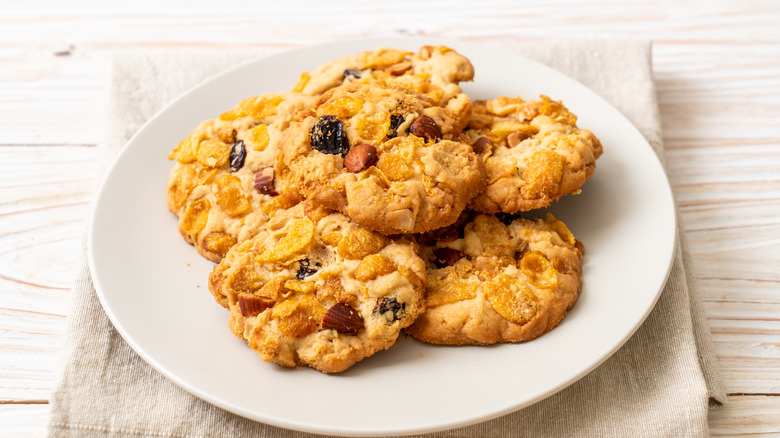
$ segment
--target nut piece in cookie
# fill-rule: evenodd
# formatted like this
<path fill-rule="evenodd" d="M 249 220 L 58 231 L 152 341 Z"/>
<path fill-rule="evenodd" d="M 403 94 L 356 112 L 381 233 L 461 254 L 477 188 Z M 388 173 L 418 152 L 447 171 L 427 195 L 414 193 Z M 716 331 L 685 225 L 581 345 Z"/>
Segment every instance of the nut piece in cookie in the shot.
<path fill-rule="evenodd" d="M 332 89 L 321 96 L 312 113 L 299 122 L 293 122 L 284 134 L 282 161 L 279 172 L 285 183 L 319 205 L 344 213 L 363 227 L 385 234 L 419 233 L 451 224 L 456 220 L 469 201 L 485 187 L 485 172 L 482 162 L 469 144 L 460 141 L 464 138 L 461 132 L 468 119 L 471 103 L 464 94 L 451 99 L 449 108 L 433 106 L 409 89 L 376 82 L 353 81 Z"/>
<path fill-rule="evenodd" d="M 216 300 L 230 309 L 230 329 L 239 338 L 245 340 L 263 359 L 287 367 L 306 365 L 327 373 L 344 371 L 359 361 L 393 345 L 402 329 L 410 325 L 424 310 L 425 262 L 417 256 L 414 244 L 405 239 L 394 239 L 364 229 L 341 214 L 316 207 L 307 200 L 289 209 L 280 211 L 264 225 L 256 236 L 234 246 L 210 274 L 209 287 Z"/>
<path fill-rule="evenodd" d="M 179 232 L 185 240 L 193 245 L 200 254 L 217 263 L 233 245 L 254 235 L 260 226 L 266 222 L 276 209 L 289 207 L 300 201 L 299 195 L 285 193 L 280 179 L 276 178 L 274 167 L 279 157 L 281 133 L 299 112 L 315 103 L 316 97 L 290 93 L 283 94 L 271 93 L 247 99 L 215 119 L 203 122 L 170 153 L 169 158 L 176 161 L 170 174 L 167 190 L 167 203 L 169 210 L 179 218 Z"/>
<path fill-rule="evenodd" d="M 438 230 L 417 237 L 421 247 L 420 254 L 426 260 L 428 271 L 428 283 L 426 289 L 426 312 L 404 332 L 419 340 L 437 344 L 486 344 L 527 341 L 535 338 L 551 330 L 561 321 L 577 299 L 582 286 L 581 264 L 584 248 L 563 223 L 549 214 L 545 220 L 538 219 L 532 220 L 506 216 L 499 218 L 489 214 L 477 214 L 460 222 L 448 229 Z"/>
<path fill-rule="evenodd" d="M 490 101 L 475 101 L 466 133 L 471 139 L 474 148 L 484 161 L 487 174 L 487 188 L 469 204 L 475 210 L 488 213 L 502 212 L 511 213 L 541 208 L 567 194 L 579 193 L 581 185 L 594 173 L 597 158 L 602 154 L 602 145 L 592 132 L 576 127 L 577 118 L 560 103 L 545 96 L 536 101 L 525 101 L 520 98 L 500 97 Z"/>

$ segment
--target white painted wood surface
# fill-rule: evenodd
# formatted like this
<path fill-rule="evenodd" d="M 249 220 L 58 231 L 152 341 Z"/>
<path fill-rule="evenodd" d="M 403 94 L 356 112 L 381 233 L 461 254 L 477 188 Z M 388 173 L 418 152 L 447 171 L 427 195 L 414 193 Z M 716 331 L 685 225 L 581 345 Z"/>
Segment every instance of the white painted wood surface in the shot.
<path fill-rule="evenodd" d="M 0 2 L 0 436 L 44 436 L 50 391 L 55 381 L 69 301 L 69 289 L 76 274 L 80 244 L 97 182 L 98 149 L 111 52 L 128 48 L 199 47 L 234 49 L 263 47 L 286 48 L 329 40 L 374 35 L 429 35 L 489 43 L 552 38 L 648 38 L 654 41 L 653 62 L 662 116 L 669 174 L 678 201 L 723 374 L 730 393 L 730 404 L 710 413 L 711 433 L 716 436 L 780 435 L 780 119 L 780 1 L 652 1 L 559 0 L 534 2 L 501 1 L 393 2 L 283 2 L 143 1 L 116 3 L 93 1 Z"/>

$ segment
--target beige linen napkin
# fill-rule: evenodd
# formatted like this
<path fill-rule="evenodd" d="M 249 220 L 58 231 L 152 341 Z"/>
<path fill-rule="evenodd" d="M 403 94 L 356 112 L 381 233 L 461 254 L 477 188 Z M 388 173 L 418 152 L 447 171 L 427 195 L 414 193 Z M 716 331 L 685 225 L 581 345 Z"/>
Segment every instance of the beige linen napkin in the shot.
<path fill-rule="evenodd" d="M 434 437 L 563 436 L 589 437 L 622 436 L 708 436 L 707 415 L 709 407 L 725 400 L 710 335 L 694 284 L 684 243 L 679 245 L 668 282 L 653 312 L 632 338 L 617 352 L 594 371 L 562 391 L 525 409 L 484 423 L 429 435 Z M 302 437 L 307 435 L 243 419 L 198 399 L 171 383 L 137 356 L 114 329 L 98 302 L 84 255 L 80 271 L 74 287 L 61 378 L 52 394 L 50 437 L 131 436 L 189 437 L 194 436 L 277 437 Z M 660 121 L 652 76 L 649 43 L 640 41 L 554 41 L 524 43 L 505 48 L 549 65 L 581 81 L 612 103 L 638 127 L 663 159 Z M 121 53 L 115 60 L 109 102 L 106 138 L 102 146 L 106 159 L 111 159 L 131 136 L 153 114 L 180 93 L 212 75 L 262 53 L 170 52 Z"/>

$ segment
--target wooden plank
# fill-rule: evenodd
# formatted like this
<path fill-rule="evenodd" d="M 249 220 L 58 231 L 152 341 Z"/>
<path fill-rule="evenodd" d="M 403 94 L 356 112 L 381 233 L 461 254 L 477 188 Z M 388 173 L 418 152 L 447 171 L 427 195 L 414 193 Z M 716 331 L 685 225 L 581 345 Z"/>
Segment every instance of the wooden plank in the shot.
<path fill-rule="evenodd" d="M 67 289 L 72 281 L 77 248 L 84 231 L 96 185 L 98 149 L 91 147 L 61 146 L 57 147 L 26 147 L 2 147 L 3 159 L 0 165 L 0 216 L 3 220 L 3 233 L 0 237 L 0 276 L 3 280 L 45 289 Z"/>
<path fill-rule="evenodd" d="M 50 406 L 45 403 L 41 404 L 0 404 L 0 436 L 6 437 L 23 438 L 38 438 L 46 436 Z"/>
<path fill-rule="evenodd" d="M 711 139 L 780 138 L 780 125 L 771 121 L 771 114 L 780 114 L 780 101 L 767 96 L 780 95 L 780 65 L 772 59 L 780 58 L 780 46 L 760 51 L 750 51 L 751 45 L 738 46 L 725 44 L 717 47 L 708 46 L 709 50 L 702 53 L 701 46 L 675 46 L 658 43 L 654 47 L 654 68 L 665 139 Z M 714 67 L 713 63 L 721 63 L 723 59 L 733 60 L 733 64 Z M 679 65 L 685 65 L 685 69 L 680 69 Z"/>
<path fill-rule="evenodd" d="M 32 401 L 47 401 L 57 381 L 60 368 L 60 360 L 61 349 L 64 342 L 64 317 L 59 320 L 48 324 L 57 326 L 52 334 L 40 334 L 33 336 L 24 336 L 17 333 L 11 333 L 0 348 L 0 399 L 0 403 L 28 403 Z M 4 316 L 1 320 L 4 331 L 9 323 Z M 48 322 L 34 324 L 37 331 Z M 16 341 L 18 344 L 4 344 Z M 41 345 L 46 343 L 55 345 Z"/>
<path fill-rule="evenodd" d="M 758 396 L 730 396 L 725 408 L 711 410 L 709 414 L 710 435 L 716 437 L 720 436 L 729 437 L 754 436 L 780 436 L 780 397 Z"/>
<path fill-rule="evenodd" d="M 63 9 L 56 6 L 46 12 L 6 7 L 0 21 L 0 58 L 5 62 L 0 83 L 0 126 L 6 143 L 96 143 L 99 139 L 99 124 L 108 72 L 109 53 L 117 49 L 166 47 L 232 49 L 259 47 L 283 48 L 319 42 L 322 34 L 341 39 L 377 33 L 372 20 L 357 20 L 334 7 L 310 4 L 292 16 L 286 9 L 263 4 L 236 16 L 235 11 L 203 7 L 167 8 L 127 16 L 112 7 Z M 557 38 L 590 36 L 609 37 L 631 35 L 657 38 L 654 56 L 660 101 L 667 137 L 741 138 L 745 136 L 780 136 L 780 128 L 770 116 L 780 110 L 780 103 L 771 98 L 780 86 L 780 68 L 775 61 L 780 51 L 774 25 L 780 21 L 780 12 L 767 8 L 765 2 L 755 2 L 754 9 L 740 5 L 706 5 L 683 20 L 666 21 L 659 27 L 658 19 L 676 18 L 674 12 L 648 4 L 633 5 L 630 9 L 600 5 L 601 15 L 592 15 L 592 5 L 578 2 L 557 2 L 557 6 L 567 8 L 562 19 L 577 26 L 550 26 L 541 12 L 556 6 L 506 7 L 475 16 L 469 11 L 449 10 L 448 17 L 461 31 L 454 35 L 445 28 L 437 32 L 424 14 L 409 14 L 402 1 L 379 10 L 384 15 L 388 34 L 454 36 L 479 42 L 497 43 L 524 38 L 536 39 L 552 34 Z M 262 14 L 264 23 L 286 20 L 285 26 L 270 26 L 259 41 L 253 14 Z M 314 33 L 305 32 L 312 20 L 326 23 Z M 722 39 L 724 27 L 741 38 Z"/>
<path fill-rule="evenodd" d="M 0 402 L 47 399 L 56 378 L 59 356 L 64 340 L 64 330 L 69 300 L 69 290 L 77 272 L 78 257 L 95 188 L 97 149 L 92 146 L 48 146 L 0 147 L 3 158 L 0 162 L 0 215 L 3 231 L 0 235 L 0 336 Z"/>
<path fill-rule="evenodd" d="M 666 138 L 709 138 L 713 139 L 780 138 L 780 124 L 774 123 L 773 115 L 780 113 L 780 103 L 767 97 L 780 94 L 780 67 L 772 60 L 780 57 L 780 44 L 768 51 L 750 52 L 747 46 L 724 45 L 702 55 L 699 46 L 686 45 L 672 46 L 659 44 L 655 46 L 654 57 L 659 99 Z M 0 84 L 0 126 L 4 133 L 1 142 L 6 144 L 95 143 L 99 141 L 106 85 L 109 74 L 109 47 L 83 53 L 77 47 L 71 56 L 55 56 L 61 47 L 51 45 L 36 50 L 22 59 L 14 58 L 4 61 L 5 75 L 11 76 Z M 735 60 L 733 67 L 723 67 L 708 74 L 711 63 L 721 59 Z M 150 44 L 140 43 L 127 48 L 166 47 L 163 43 Z M 204 47 L 199 42 L 184 44 L 188 47 Z M 217 46 L 236 50 L 235 43 Z M 687 70 L 681 70 L 679 65 L 685 65 Z M 74 107 L 75 101 L 84 102 Z"/>
<path fill-rule="evenodd" d="M 703 138 L 677 139 L 667 141 L 667 166 L 681 212 L 681 219 L 693 255 L 695 271 L 722 372 L 729 391 L 736 393 L 763 393 L 780 394 L 780 294 L 780 275 L 776 268 L 780 263 L 780 188 L 780 139 L 744 140 L 727 141 Z"/>
<path fill-rule="evenodd" d="M 738 316 L 730 315 L 726 318 L 710 317 L 709 322 L 723 378 L 730 393 L 744 393 L 780 395 L 780 325 L 780 321 L 761 319 L 752 314 L 748 318 L 742 319 Z M 740 308 L 739 312 L 745 314 L 748 306 L 730 305 Z M 775 303 L 770 308 L 777 314 L 780 306 Z M 710 311 L 711 306 L 707 305 L 707 310 Z"/>
<path fill-rule="evenodd" d="M 731 396 L 726 407 L 711 410 L 709 416 L 710 434 L 714 437 L 732 437 L 780 434 L 780 397 L 756 396 Z M 24 438 L 29 437 L 40 437 L 45 435 L 47 429 L 50 406 L 46 404 L 0 404 L 0 436 Z"/>

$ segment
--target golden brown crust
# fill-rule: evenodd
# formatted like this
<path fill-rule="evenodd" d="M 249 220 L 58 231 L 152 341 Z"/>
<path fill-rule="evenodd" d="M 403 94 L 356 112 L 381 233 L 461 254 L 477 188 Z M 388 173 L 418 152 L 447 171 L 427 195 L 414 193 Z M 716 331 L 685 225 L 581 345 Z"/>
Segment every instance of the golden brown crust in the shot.
<path fill-rule="evenodd" d="M 593 133 L 576 127 L 576 117 L 560 103 L 543 96 L 537 101 L 524 101 L 519 98 L 500 97 L 494 100 L 475 102 L 467 133 L 474 143 L 481 137 L 489 139 L 492 146 L 487 148 L 480 154 L 485 163 L 487 175 L 487 187 L 469 206 L 475 210 L 488 213 L 502 212 L 511 213 L 545 207 L 566 194 L 578 193 L 582 185 L 594 172 L 597 158 L 603 153 L 602 145 Z"/>
<path fill-rule="evenodd" d="M 468 59 L 456 51 L 444 46 L 423 46 L 416 53 L 392 48 L 378 48 L 372 51 L 366 51 L 340 58 L 320 66 L 311 73 L 303 73 L 294 90 L 309 95 L 319 95 L 348 81 L 359 79 L 375 80 L 410 89 L 421 95 L 432 104 L 443 106 L 453 97 L 461 93 L 459 83 L 473 80 L 474 68 Z"/>
<path fill-rule="evenodd" d="M 484 188 L 484 167 L 470 145 L 460 142 L 460 131 L 470 111 L 470 100 L 463 95 L 452 98 L 450 108 L 432 107 L 408 89 L 370 81 L 356 81 L 332 89 L 321 97 L 313 115 L 290 125 L 283 138 L 283 166 L 280 172 L 286 183 L 317 203 L 345 214 L 364 227 L 386 234 L 417 233 L 445 226 L 455 221 L 468 202 Z M 327 122 L 341 126 L 349 148 L 321 151 L 312 132 Z M 355 174 L 344 167 L 344 157 L 351 149 L 364 144 L 371 145 L 378 155 L 374 164 Z"/>
<path fill-rule="evenodd" d="M 463 226 L 461 238 L 451 234 L 447 242 L 429 242 L 430 236 L 424 236 L 421 254 L 428 264 L 427 309 L 405 332 L 418 340 L 438 344 L 472 344 L 483 345 L 504 342 L 518 342 L 531 340 L 553 329 L 563 318 L 576 301 L 582 286 L 581 263 L 583 248 L 574 238 L 564 224 L 550 215 L 544 220 L 517 219 L 505 226 L 494 215 L 480 214 Z"/>
<path fill-rule="evenodd" d="M 297 194 L 282 194 L 286 189 L 274 174 L 273 167 L 279 158 L 281 134 L 295 115 L 314 102 L 314 97 L 291 93 L 283 94 L 270 93 L 245 100 L 216 119 L 203 122 L 171 152 L 169 158 L 177 161 L 172 168 L 167 189 L 167 206 L 179 219 L 178 229 L 185 241 L 193 245 L 201 256 L 218 263 L 230 247 L 251 237 L 276 209 L 288 207 L 301 200 Z M 257 173 L 268 169 L 266 185 L 258 185 Z M 231 163 L 231 156 L 235 157 L 238 152 L 245 154 L 242 160 Z"/>
<path fill-rule="evenodd" d="M 424 262 L 417 256 L 413 245 L 405 240 L 388 238 L 362 228 L 341 214 L 317 210 L 307 201 L 290 209 L 280 211 L 266 223 L 255 237 L 233 247 L 210 274 L 209 287 L 217 301 L 230 308 L 230 330 L 250 345 L 263 359 L 287 367 L 307 365 L 324 372 L 340 372 L 362 359 L 393 345 L 402 329 L 412 323 L 424 309 L 423 291 L 426 275 Z"/>

